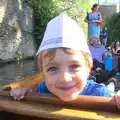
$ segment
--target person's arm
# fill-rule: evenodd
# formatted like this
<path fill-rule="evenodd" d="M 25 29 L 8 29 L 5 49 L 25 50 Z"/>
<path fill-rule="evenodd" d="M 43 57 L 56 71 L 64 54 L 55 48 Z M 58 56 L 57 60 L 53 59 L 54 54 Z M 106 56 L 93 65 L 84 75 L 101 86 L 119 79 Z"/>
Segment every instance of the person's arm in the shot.
<path fill-rule="evenodd" d="M 112 56 L 111 52 L 109 52 L 103 45 L 103 49 L 100 50 L 103 50 L 102 58 L 103 62 L 108 56 Z"/>
<path fill-rule="evenodd" d="M 84 22 L 89 23 L 90 22 L 89 19 L 89 13 L 87 11 L 87 16 L 85 17 Z"/>
<path fill-rule="evenodd" d="M 106 59 L 108 55 L 109 54 L 105 53 L 102 55 L 102 59 L 103 61 L 106 60 Z"/>
<path fill-rule="evenodd" d="M 93 22 L 97 23 L 101 23 L 103 21 L 101 20 L 93 20 Z"/>
<path fill-rule="evenodd" d="M 100 23 L 102 22 L 102 17 L 100 12 L 98 12 L 98 20 L 94 20 L 93 22 Z"/>
<path fill-rule="evenodd" d="M 87 18 L 88 17 L 85 17 L 84 22 L 88 23 L 89 22 Z"/>
<path fill-rule="evenodd" d="M 112 50 L 112 54 L 118 56 L 120 56 L 120 53 L 117 53 L 113 47 Z"/>
<path fill-rule="evenodd" d="M 102 33 L 103 37 L 104 36 L 108 34 L 104 31 L 106 30 L 103 30 Z"/>

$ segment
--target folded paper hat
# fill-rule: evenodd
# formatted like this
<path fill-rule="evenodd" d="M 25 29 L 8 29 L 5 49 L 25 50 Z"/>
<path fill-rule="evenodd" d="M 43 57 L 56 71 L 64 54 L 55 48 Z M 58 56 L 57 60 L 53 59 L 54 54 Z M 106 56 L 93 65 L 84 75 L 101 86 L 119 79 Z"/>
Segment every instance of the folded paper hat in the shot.
<path fill-rule="evenodd" d="M 72 48 L 74 49 L 83 51 L 91 55 L 87 44 L 87 41 L 86 41 L 84 33 L 77 23 L 64 13 L 61 13 L 60 15 L 52 19 L 47 25 L 47 27 L 41 44 L 38 50 L 36 55 L 38 55 L 41 51 L 52 48 L 60 48 L 58 47 Z"/>

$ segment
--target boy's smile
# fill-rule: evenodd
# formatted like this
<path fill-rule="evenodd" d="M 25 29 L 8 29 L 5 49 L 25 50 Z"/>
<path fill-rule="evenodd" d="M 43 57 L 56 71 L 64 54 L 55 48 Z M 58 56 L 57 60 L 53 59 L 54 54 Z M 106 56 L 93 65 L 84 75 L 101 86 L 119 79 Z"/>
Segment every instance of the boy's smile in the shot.
<path fill-rule="evenodd" d="M 89 70 L 84 57 L 80 51 L 76 51 L 72 54 L 68 53 L 65 53 L 61 48 L 57 49 L 54 57 L 52 60 L 48 57 L 42 58 L 43 70 L 44 75 L 47 87 L 51 92 L 63 100 L 66 101 L 75 99 L 79 94 L 81 90 L 85 87 L 87 78 L 89 73 Z"/>

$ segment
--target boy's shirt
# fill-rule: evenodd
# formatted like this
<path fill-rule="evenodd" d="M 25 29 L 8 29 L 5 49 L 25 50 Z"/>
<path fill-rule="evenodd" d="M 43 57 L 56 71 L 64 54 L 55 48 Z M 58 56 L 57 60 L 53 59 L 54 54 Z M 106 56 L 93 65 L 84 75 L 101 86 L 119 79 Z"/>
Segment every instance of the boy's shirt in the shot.
<path fill-rule="evenodd" d="M 51 93 L 48 89 L 46 85 L 45 81 L 44 81 L 40 83 L 36 89 L 36 93 Z"/>
<path fill-rule="evenodd" d="M 108 96 L 112 93 L 113 94 L 115 94 L 115 93 L 107 89 L 105 85 L 103 84 L 99 84 L 95 82 L 92 80 L 88 80 L 86 85 L 84 89 L 81 91 L 79 95 L 83 95 L 94 96 L 99 96 L 110 97 Z M 36 90 L 37 93 L 51 93 L 48 89 L 44 80 L 43 82 L 41 82 L 38 86 Z"/>

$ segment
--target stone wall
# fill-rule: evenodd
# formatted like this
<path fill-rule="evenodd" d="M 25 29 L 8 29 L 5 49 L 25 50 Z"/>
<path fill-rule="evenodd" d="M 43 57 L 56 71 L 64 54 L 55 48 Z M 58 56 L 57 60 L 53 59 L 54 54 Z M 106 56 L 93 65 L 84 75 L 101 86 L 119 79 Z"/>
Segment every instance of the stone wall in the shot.
<path fill-rule="evenodd" d="M 18 60 L 21 59 L 27 58 L 35 56 L 36 48 L 34 41 L 34 37 L 32 33 L 33 33 L 34 25 L 33 13 L 32 9 L 29 8 L 26 2 L 28 0 L 0 0 L 0 60 L 3 61 L 12 61 L 18 59 Z"/>

